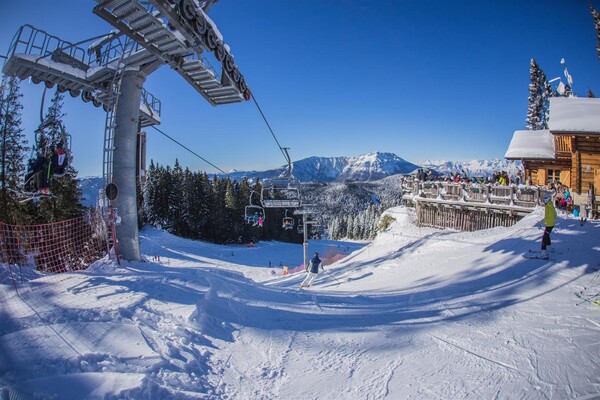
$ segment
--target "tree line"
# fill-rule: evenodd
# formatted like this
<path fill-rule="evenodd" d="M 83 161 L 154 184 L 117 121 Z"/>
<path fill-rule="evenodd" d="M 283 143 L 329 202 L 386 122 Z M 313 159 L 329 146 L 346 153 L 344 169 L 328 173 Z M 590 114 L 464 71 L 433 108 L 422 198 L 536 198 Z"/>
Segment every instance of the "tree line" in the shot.
<path fill-rule="evenodd" d="M 298 216 L 294 216 L 295 224 L 294 229 L 283 229 L 283 219 L 286 217 L 286 209 L 265 209 L 264 222 L 262 227 L 247 222 L 245 217 L 246 211 L 253 213 L 255 209 L 247 206 L 260 204 L 261 182 L 250 183 L 246 178 L 239 182 L 228 177 L 210 176 L 205 172 L 195 172 L 182 168 L 177 159 L 173 167 L 156 164 L 151 160 L 143 190 L 143 204 L 141 218 L 142 222 L 169 231 L 177 236 L 223 244 L 246 244 L 263 240 L 277 240 L 298 243 L 302 243 L 302 237 L 297 231 Z M 287 215 L 291 218 L 293 210 L 289 209 Z"/>

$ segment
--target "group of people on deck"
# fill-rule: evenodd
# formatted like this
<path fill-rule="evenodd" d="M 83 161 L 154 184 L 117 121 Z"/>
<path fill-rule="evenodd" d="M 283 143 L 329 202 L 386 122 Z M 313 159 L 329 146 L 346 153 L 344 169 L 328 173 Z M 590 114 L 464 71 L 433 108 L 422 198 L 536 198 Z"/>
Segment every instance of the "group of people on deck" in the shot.
<path fill-rule="evenodd" d="M 550 185 L 551 190 L 555 193 L 554 196 L 554 203 L 555 207 L 565 210 L 569 209 L 573 203 L 573 199 L 571 195 L 570 190 L 567 186 L 563 185 L 559 182 Z"/>

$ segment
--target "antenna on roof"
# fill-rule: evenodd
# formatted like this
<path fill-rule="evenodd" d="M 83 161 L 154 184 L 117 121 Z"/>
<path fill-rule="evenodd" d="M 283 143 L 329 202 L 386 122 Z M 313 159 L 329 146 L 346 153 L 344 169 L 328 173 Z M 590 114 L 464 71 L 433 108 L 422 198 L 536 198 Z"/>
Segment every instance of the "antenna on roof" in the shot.
<path fill-rule="evenodd" d="M 567 84 L 563 83 L 562 78 L 558 77 L 552 79 L 547 83 L 552 83 L 558 81 L 559 82 L 556 88 L 556 93 L 561 96 L 566 97 L 576 97 L 573 91 L 572 87 L 573 83 L 573 79 L 568 70 L 565 59 L 563 57 L 560 64 L 564 66 L 564 74 Z"/>
<path fill-rule="evenodd" d="M 573 81 L 572 77 L 569 72 L 564 58 L 562 58 L 561 61 L 561 65 L 565 66 L 564 67 L 564 75 L 566 79 L 567 83 L 565 86 L 565 95 L 569 97 L 575 97 L 574 93 L 573 92 Z"/>

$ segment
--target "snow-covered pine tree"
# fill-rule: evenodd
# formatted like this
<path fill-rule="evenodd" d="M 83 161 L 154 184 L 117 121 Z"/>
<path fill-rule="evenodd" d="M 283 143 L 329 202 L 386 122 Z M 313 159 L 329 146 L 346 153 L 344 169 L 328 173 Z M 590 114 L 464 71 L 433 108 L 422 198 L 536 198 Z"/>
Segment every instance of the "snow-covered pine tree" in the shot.
<path fill-rule="evenodd" d="M 528 99 L 528 109 L 526 121 L 526 126 L 528 130 L 534 130 L 547 129 L 548 112 L 549 104 L 549 99 L 552 95 L 552 90 L 546 79 L 546 75 L 541 69 L 535 60 L 531 57 L 530 66 L 530 78 L 529 91 L 530 95 Z"/>
<path fill-rule="evenodd" d="M 541 118 L 543 122 L 540 129 L 548 129 L 548 125 L 550 113 L 550 98 L 553 97 L 553 90 L 551 86 L 547 80 L 544 72 L 540 70 L 540 79 L 543 86 L 542 100 L 543 108 L 543 114 Z"/>
<path fill-rule="evenodd" d="M 596 48 L 598 57 L 600 60 L 600 13 L 597 12 L 593 7 L 591 3 L 590 4 L 590 11 L 592 15 L 594 23 L 594 27 L 595 27 L 598 44 Z"/>
<path fill-rule="evenodd" d="M 594 98 L 596 97 L 592 90 L 593 89 L 588 89 L 587 96 L 589 98 Z"/>
<path fill-rule="evenodd" d="M 355 215 L 354 219 L 354 223 L 352 235 L 353 238 L 358 240 L 363 238 L 364 232 L 365 222 L 364 213 L 362 212 Z"/>

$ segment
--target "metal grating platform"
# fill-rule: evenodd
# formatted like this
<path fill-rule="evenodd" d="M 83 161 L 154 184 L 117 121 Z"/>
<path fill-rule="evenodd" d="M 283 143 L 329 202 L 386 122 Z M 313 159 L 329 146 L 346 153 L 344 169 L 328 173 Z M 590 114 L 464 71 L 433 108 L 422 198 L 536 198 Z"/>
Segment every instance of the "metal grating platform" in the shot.
<path fill-rule="evenodd" d="M 86 50 L 48 34 L 29 25 L 25 25 L 19 29 L 9 49 L 6 62 L 3 67 L 3 73 L 23 79 L 30 79 L 35 83 L 43 83 L 50 88 L 57 86 L 60 92 L 68 92 L 74 97 L 81 95 L 85 102 L 93 102 L 97 107 L 111 108 L 114 97 L 108 89 L 120 67 L 119 63 L 114 60 L 105 64 L 98 65 L 97 61 L 87 56 Z M 160 124 L 160 101 L 146 91 L 143 97 L 151 100 L 140 104 L 140 118 L 143 126 L 148 126 Z M 132 52 L 126 57 L 121 57 L 124 62 L 128 62 L 131 66 L 144 64 L 155 59 L 147 50 L 142 48 Z M 146 103 L 153 104 L 150 109 Z"/>
<path fill-rule="evenodd" d="M 122 32 L 164 63 L 168 64 L 176 71 L 199 93 L 212 105 L 228 104 L 243 101 L 247 87 L 235 65 L 229 67 L 231 71 L 235 67 L 235 75 L 223 66 L 221 78 L 203 57 L 203 51 L 213 51 L 206 43 L 206 38 L 195 31 L 191 26 L 192 22 L 185 20 L 170 2 L 161 0 L 155 0 L 149 1 L 154 5 L 149 7 L 143 4 L 149 3 L 136 0 L 94 0 L 99 4 L 93 9 L 95 13 Z M 188 4 L 197 5 L 193 0 L 186 0 Z M 202 19 L 202 11 L 198 8 L 198 16 Z M 223 74 L 228 75 L 225 80 Z"/>

